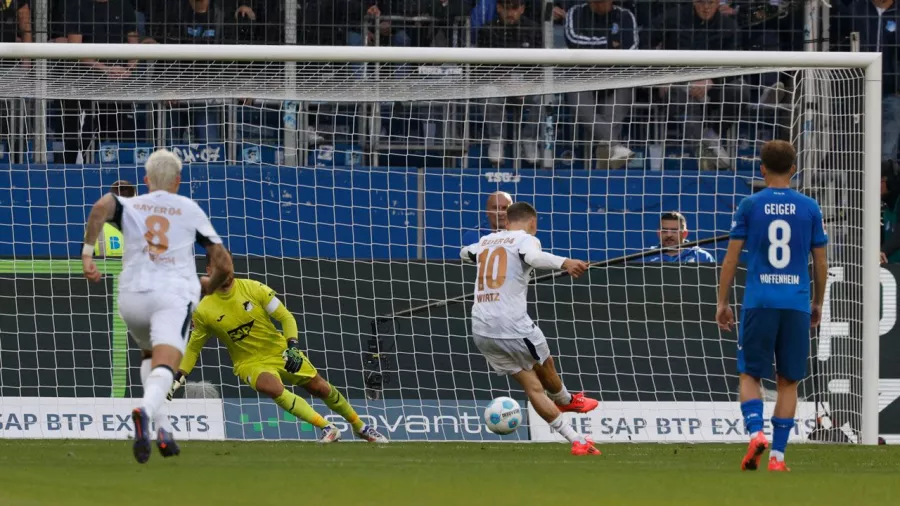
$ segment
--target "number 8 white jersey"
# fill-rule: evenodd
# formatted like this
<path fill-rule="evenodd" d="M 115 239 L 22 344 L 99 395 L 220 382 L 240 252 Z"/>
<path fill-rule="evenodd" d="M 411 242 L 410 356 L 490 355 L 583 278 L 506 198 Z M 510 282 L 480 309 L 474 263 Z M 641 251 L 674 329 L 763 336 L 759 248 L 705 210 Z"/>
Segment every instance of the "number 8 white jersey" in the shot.
<path fill-rule="evenodd" d="M 196 203 L 187 197 L 161 190 L 131 198 L 116 197 L 117 207 L 113 222 L 123 233 L 125 244 L 123 258 L 123 267 L 119 280 L 119 292 L 139 292 L 158 291 L 187 298 L 196 303 L 200 296 L 200 287 L 195 260 L 194 247 L 195 242 L 205 246 L 222 242 L 205 213 Z"/>
<path fill-rule="evenodd" d="M 479 243 L 463 248 L 462 255 L 478 264 L 472 313 L 472 332 L 477 335 L 497 339 L 519 339 L 533 334 L 535 325 L 527 313 L 527 293 L 533 267 L 526 262 L 525 258 L 543 257 L 545 262 L 550 261 L 548 267 L 560 268 L 565 258 L 542 253 L 540 241 L 522 230 L 496 232 L 481 238 Z"/>

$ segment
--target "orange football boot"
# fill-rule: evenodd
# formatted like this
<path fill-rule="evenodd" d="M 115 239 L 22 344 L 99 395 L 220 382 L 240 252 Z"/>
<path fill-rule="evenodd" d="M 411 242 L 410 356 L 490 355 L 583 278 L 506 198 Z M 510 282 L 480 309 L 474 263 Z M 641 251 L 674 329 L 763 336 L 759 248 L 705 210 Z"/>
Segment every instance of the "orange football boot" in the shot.
<path fill-rule="evenodd" d="M 741 463 L 741 470 L 757 470 L 758 468 L 761 457 L 768 447 L 769 443 L 765 435 L 760 431 L 750 442 L 746 453 Z"/>
<path fill-rule="evenodd" d="M 774 472 L 790 472 L 790 468 L 787 467 L 785 461 L 779 461 L 773 457 L 769 458 L 768 470 Z"/>
<path fill-rule="evenodd" d="M 581 443 L 577 441 L 573 442 L 572 445 L 571 454 L 576 456 L 597 455 L 601 455 L 601 451 L 595 447 L 592 438 L 586 438 L 586 443 Z"/>
<path fill-rule="evenodd" d="M 580 392 L 578 393 L 572 394 L 572 398 L 569 404 L 562 406 L 558 406 L 558 409 L 562 412 L 569 412 L 586 413 L 597 408 L 599 404 L 599 401 L 585 396 L 584 392 Z"/>

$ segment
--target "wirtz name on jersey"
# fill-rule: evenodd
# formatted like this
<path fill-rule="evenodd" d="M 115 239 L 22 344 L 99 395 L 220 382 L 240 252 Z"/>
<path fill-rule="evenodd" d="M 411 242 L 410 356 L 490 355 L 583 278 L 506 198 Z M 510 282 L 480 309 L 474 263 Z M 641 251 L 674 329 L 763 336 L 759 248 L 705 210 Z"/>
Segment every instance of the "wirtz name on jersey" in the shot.
<path fill-rule="evenodd" d="M 476 300 L 478 303 L 495 302 L 500 301 L 500 293 L 485 293 L 481 294 L 476 294 Z"/>

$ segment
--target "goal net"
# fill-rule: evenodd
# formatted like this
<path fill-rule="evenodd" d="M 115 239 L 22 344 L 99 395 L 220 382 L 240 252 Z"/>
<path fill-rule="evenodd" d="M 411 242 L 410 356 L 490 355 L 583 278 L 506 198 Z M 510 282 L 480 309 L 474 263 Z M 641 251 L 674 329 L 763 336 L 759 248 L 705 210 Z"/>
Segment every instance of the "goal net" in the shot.
<path fill-rule="evenodd" d="M 877 431 L 878 250 L 877 189 L 880 84 L 865 75 L 875 56 L 826 54 L 294 47 L 88 46 L 30 44 L 28 48 L 0 45 L 6 124 L 0 180 L 0 406 L 4 419 L 0 437 L 127 437 L 129 425 L 117 421 L 141 394 L 138 353 L 117 313 L 115 274 L 121 269 L 114 232 L 99 245 L 104 282 L 92 286 L 82 279 L 78 254 L 89 206 L 117 181 L 126 180 L 144 192 L 142 163 L 155 148 L 172 148 L 184 161 L 182 192 L 203 206 L 234 257 L 238 275 L 268 284 L 297 318 L 303 348 L 321 375 L 340 389 L 365 420 L 395 440 L 464 441 L 559 441 L 507 377 L 494 375 L 473 344 L 468 320 L 476 272 L 458 261 L 463 242 L 502 225 L 503 192 L 537 207 L 542 246 L 552 253 L 591 261 L 594 267 L 580 279 L 538 272 L 529 293 L 529 313 L 546 335 L 566 387 L 601 399 L 600 409 L 568 420 L 599 442 L 745 441 L 737 400 L 736 333 L 721 333 L 714 323 L 718 275 L 733 214 L 741 200 L 760 188 L 759 149 L 766 139 L 790 139 L 798 150 L 797 188 L 821 202 L 829 235 L 829 279 L 822 325 L 811 336 L 809 376 L 802 382 L 794 441 L 874 442 Z M 220 341 L 210 340 L 185 389 L 169 406 L 182 438 L 315 439 L 318 432 L 259 395 L 232 373 L 232 363 Z M 526 414 L 524 427 L 503 439 L 487 431 L 481 417 L 488 400 L 502 394 L 518 398 Z M 81 58 L 137 62 L 126 76 L 112 77 L 77 62 Z M 311 405 L 345 431 L 349 426 L 317 399 Z M 744 283 L 741 271 L 732 299 L 739 304 Z M 774 384 L 766 381 L 766 401 L 774 400 Z M 198 273 L 206 267 L 198 249 Z"/>

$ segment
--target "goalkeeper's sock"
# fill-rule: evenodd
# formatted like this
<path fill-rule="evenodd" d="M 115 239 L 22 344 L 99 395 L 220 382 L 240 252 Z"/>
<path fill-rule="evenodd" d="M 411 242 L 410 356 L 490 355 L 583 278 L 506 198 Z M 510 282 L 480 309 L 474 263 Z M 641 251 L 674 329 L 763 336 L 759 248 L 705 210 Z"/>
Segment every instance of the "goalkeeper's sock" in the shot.
<path fill-rule="evenodd" d="M 572 402 L 572 395 L 568 391 L 564 384 L 560 391 L 555 393 L 547 392 L 548 397 L 558 406 L 566 406 Z"/>
<path fill-rule="evenodd" d="M 304 399 L 285 389 L 279 396 L 274 399 L 277 405 L 286 411 L 318 428 L 324 428 L 330 424 L 308 404 Z"/>
<path fill-rule="evenodd" d="M 771 420 L 773 431 L 771 450 L 770 456 L 776 457 L 777 460 L 784 461 L 784 452 L 786 448 L 790 433 L 793 428 L 795 423 L 793 418 L 780 418 L 773 416 Z"/>
<path fill-rule="evenodd" d="M 744 418 L 745 429 L 749 434 L 751 438 L 755 437 L 756 433 L 761 431 L 763 428 L 763 401 L 760 399 L 751 399 L 740 404 L 742 414 Z"/>
<path fill-rule="evenodd" d="M 332 385 L 330 385 L 330 392 L 323 400 L 326 405 L 333 411 L 341 416 L 350 423 L 353 428 L 354 432 L 359 433 L 365 425 L 354 409 L 340 392 Z"/>
<path fill-rule="evenodd" d="M 566 424 L 563 415 L 561 414 L 549 424 L 552 429 L 564 437 L 568 442 L 572 443 L 577 441 L 584 444 L 586 441 L 584 436 L 576 432 L 570 425 Z"/>
<path fill-rule="evenodd" d="M 141 407 L 145 410 L 147 416 L 154 420 L 162 405 L 174 380 L 174 373 L 168 366 L 160 365 L 152 370 L 144 383 L 144 394 Z"/>

